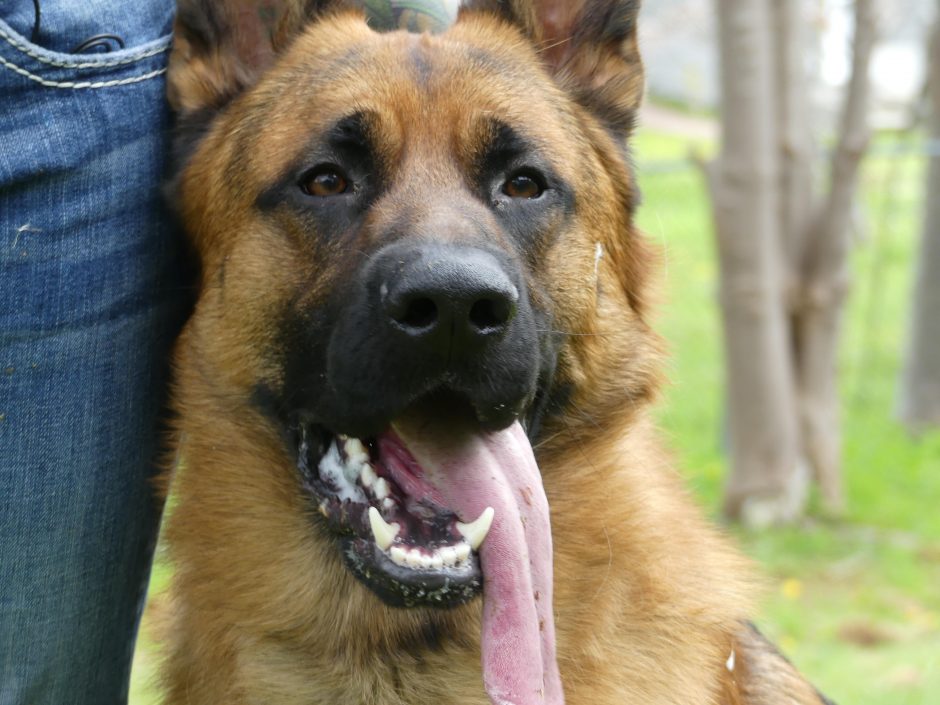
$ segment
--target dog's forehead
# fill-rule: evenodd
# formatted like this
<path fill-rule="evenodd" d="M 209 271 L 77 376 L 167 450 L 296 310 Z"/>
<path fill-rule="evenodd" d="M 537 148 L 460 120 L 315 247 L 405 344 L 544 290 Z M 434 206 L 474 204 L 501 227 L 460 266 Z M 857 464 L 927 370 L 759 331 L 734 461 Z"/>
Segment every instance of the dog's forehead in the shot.
<path fill-rule="evenodd" d="M 532 143 L 558 154 L 565 152 L 564 136 L 575 131 L 568 101 L 540 66 L 531 49 L 509 29 L 491 36 L 459 24 L 443 35 L 372 32 L 361 19 L 342 17 L 314 24 L 295 44 L 252 96 L 250 113 L 264 146 L 264 157 L 257 166 L 262 172 L 291 162 L 310 140 L 328 132 L 340 119 L 355 113 L 375 114 L 394 138 L 462 148 L 461 141 L 471 140 L 480 121 L 492 121 L 512 126 Z"/>
<path fill-rule="evenodd" d="M 296 41 L 282 63 L 283 75 L 299 93 L 324 98 L 324 93 L 334 92 L 345 98 L 343 88 L 366 93 L 398 103 L 404 102 L 409 91 L 416 100 L 440 99 L 454 101 L 461 94 L 472 93 L 477 100 L 487 93 L 504 96 L 513 95 L 523 101 L 544 98 L 553 83 L 542 70 L 531 49 L 513 29 L 496 24 L 496 31 L 487 33 L 459 23 L 442 35 L 418 34 L 401 31 L 382 33 L 371 31 L 363 19 L 341 17 L 315 23 Z"/>

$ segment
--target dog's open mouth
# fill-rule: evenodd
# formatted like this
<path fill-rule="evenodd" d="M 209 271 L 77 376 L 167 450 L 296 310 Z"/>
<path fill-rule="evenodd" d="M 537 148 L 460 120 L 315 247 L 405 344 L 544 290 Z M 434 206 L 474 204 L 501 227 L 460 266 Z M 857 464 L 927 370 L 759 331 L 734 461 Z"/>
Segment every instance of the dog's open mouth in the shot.
<path fill-rule="evenodd" d="M 404 415 L 374 438 L 356 439 L 332 434 L 316 425 L 298 427 L 298 465 L 307 493 L 332 530 L 341 535 L 341 549 L 349 569 L 387 604 L 404 607 L 454 607 L 483 592 L 482 651 L 484 684 L 493 703 L 564 703 L 556 661 L 552 597 L 552 547 L 547 500 L 530 443 L 518 421 L 502 431 L 482 431 L 477 421 L 464 413 L 430 413 L 426 410 Z"/>
<path fill-rule="evenodd" d="M 462 522 L 455 512 L 445 506 L 440 495 L 424 476 L 422 469 L 393 430 L 365 440 L 331 434 L 316 427 L 299 428 L 298 463 L 305 486 L 332 530 L 342 536 L 342 549 L 347 565 L 354 574 L 389 605 L 408 607 L 423 606 L 450 607 L 464 603 L 480 593 L 482 581 L 477 550 L 487 535 L 493 516 L 493 508 L 487 508 L 474 521 Z"/>

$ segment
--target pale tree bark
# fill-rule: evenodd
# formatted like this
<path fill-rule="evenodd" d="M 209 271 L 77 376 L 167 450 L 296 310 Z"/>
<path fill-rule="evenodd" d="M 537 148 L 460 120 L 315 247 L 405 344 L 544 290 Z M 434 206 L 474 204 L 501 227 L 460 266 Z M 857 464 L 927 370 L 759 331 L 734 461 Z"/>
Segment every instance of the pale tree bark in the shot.
<path fill-rule="evenodd" d="M 826 506 L 830 511 L 840 511 L 844 503 L 841 475 L 841 431 L 837 368 L 843 307 L 850 280 L 848 257 L 851 239 L 851 221 L 857 188 L 859 165 L 871 138 L 867 120 L 870 95 L 869 66 L 876 35 L 875 0 L 856 0 L 852 71 L 839 124 L 839 137 L 831 159 L 829 188 L 815 219 L 811 223 L 803 254 L 800 296 L 795 317 L 795 335 L 799 407 L 804 450 Z"/>
<path fill-rule="evenodd" d="M 841 509 L 842 499 L 836 357 L 842 308 L 847 287 L 850 226 L 859 162 L 867 144 L 868 66 L 875 35 L 873 0 L 857 0 L 852 75 L 847 91 L 827 189 L 822 199 L 814 195 L 813 139 L 799 2 L 768 0 L 718 0 L 722 85 L 722 152 L 706 170 L 713 200 L 721 276 L 721 300 L 725 333 L 731 468 L 725 496 L 725 513 L 752 525 L 792 521 L 804 512 L 809 470 L 818 482 L 827 508 Z"/>
<path fill-rule="evenodd" d="M 780 251 L 779 188 L 779 147 L 775 122 L 774 59 L 771 26 L 771 0 L 718 0 L 722 77 L 722 152 L 709 171 L 718 243 L 728 391 L 728 429 L 731 469 L 726 487 L 725 512 L 755 525 L 792 519 L 801 508 L 803 491 L 798 472 L 798 444 L 792 364 L 788 342 Z"/>
<path fill-rule="evenodd" d="M 933 30 L 928 63 L 930 70 L 928 93 L 930 97 L 930 150 L 923 231 L 917 265 L 913 312 L 910 328 L 907 357 L 902 375 L 898 407 L 898 415 L 912 433 L 919 433 L 930 427 L 940 427 L 940 3 L 938 3 L 938 18 Z"/>
<path fill-rule="evenodd" d="M 804 59 L 806 46 L 802 13 L 803 3 L 795 0 L 784 2 L 772 2 L 775 45 L 775 74 L 777 99 L 780 171 L 779 221 L 785 281 L 785 295 L 792 311 L 798 298 L 802 260 L 814 207 L 814 171 L 815 149 Z"/>

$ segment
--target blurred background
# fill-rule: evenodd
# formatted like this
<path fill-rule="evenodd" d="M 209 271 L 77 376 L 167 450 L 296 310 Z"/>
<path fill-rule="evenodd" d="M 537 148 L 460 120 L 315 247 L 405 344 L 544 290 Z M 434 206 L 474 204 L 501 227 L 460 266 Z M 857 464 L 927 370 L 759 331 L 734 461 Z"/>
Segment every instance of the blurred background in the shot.
<path fill-rule="evenodd" d="M 934 705 L 940 702 L 940 0 L 644 0 L 640 32 L 649 95 L 631 144 L 644 201 L 639 212 L 639 226 L 662 250 L 661 299 L 656 324 L 669 343 L 669 383 L 657 412 L 678 466 L 706 511 L 725 524 L 765 573 L 767 590 L 758 625 L 833 701 L 856 705 Z M 151 626 L 159 612 L 168 569 L 158 557 L 135 664 L 131 705 L 156 704 Z"/>

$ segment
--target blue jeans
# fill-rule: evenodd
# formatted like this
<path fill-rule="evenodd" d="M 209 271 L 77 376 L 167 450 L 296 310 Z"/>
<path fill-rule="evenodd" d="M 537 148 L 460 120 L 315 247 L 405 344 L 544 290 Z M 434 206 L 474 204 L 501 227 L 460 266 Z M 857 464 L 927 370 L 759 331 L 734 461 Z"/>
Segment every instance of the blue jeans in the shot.
<path fill-rule="evenodd" d="M 160 511 L 151 484 L 156 468 L 169 350 L 188 306 L 188 285 L 181 262 L 181 237 L 162 204 L 161 191 L 169 125 L 163 93 L 173 11 L 172 0 L 42 0 L 42 22 L 36 45 L 29 41 L 34 21 L 32 0 L 0 3 L 0 689 L 0 705 L 107 705 L 126 702 L 134 639 L 145 594 Z M 119 34 L 128 48 L 108 53 L 67 54 L 92 34 Z"/>

